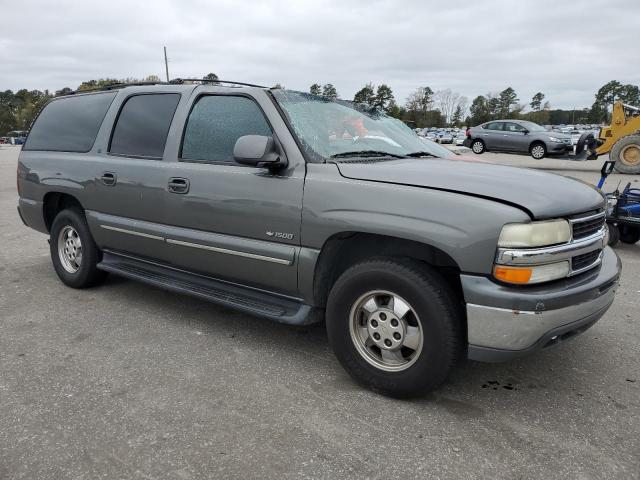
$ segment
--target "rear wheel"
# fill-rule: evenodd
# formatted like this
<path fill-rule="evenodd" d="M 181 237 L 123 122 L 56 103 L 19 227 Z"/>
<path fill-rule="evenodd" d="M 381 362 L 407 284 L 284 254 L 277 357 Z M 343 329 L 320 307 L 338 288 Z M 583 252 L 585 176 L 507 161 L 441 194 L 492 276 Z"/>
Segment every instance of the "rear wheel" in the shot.
<path fill-rule="evenodd" d="M 454 296 L 443 278 L 435 271 L 417 262 L 400 259 L 378 259 L 360 263 L 348 269 L 333 286 L 327 304 L 327 328 L 329 341 L 340 363 L 354 379 L 375 391 L 397 397 L 415 396 L 433 390 L 444 381 L 462 349 L 461 316 Z"/>
<path fill-rule="evenodd" d="M 471 146 L 472 151 L 477 154 L 481 154 L 485 152 L 486 148 L 485 144 L 482 140 L 478 139 L 472 141 Z"/>
<path fill-rule="evenodd" d="M 615 170 L 621 173 L 632 174 L 640 174 L 640 135 L 628 135 L 618 140 L 613 146 L 610 153 L 610 159 L 616 162 L 614 166 Z"/>
<path fill-rule="evenodd" d="M 640 239 L 640 228 L 625 225 L 619 226 L 620 232 L 620 239 L 623 243 L 632 244 L 637 243 Z"/>
<path fill-rule="evenodd" d="M 57 214 L 53 222 L 50 232 L 50 252 L 54 268 L 61 281 L 68 286 L 75 288 L 84 288 L 96 285 L 102 282 L 106 276 L 105 272 L 97 269 L 96 265 L 100 260 L 101 254 L 92 237 L 82 212 L 74 208 L 64 210 Z"/>
<path fill-rule="evenodd" d="M 546 146 L 542 143 L 540 142 L 536 142 L 531 145 L 531 146 L 529 151 L 531 156 L 535 159 L 538 160 L 542 159 L 546 156 L 547 152 Z"/>

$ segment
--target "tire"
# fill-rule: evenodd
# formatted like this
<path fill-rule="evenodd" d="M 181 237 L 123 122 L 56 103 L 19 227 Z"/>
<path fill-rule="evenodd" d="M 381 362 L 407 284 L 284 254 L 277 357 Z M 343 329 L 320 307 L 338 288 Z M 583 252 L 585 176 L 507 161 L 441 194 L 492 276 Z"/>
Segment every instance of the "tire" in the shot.
<path fill-rule="evenodd" d="M 623 225 L 622 228 L 618 227 L 620 230 L 620 241 L 627 244 L 633 244 L 637 243 L 640 239 L 640 228 L 636 227 Z"/>
<path fill-rule="evenodd" d="M 413 260 L 382 258 L 356 264 L 343 273 L 333 286 L 328 299 L 326 321 L 329 342 L 336 356 L 344 368 L 357 382 L 379 393 L 400 398 L 419 396 L 435 389 L 445 380 L 464 348 L 462 331 L 463 315 L 452 291 L 438 272 Z M 392 349 L 383 353 L 383 349 L 373 343 L 385 343 Z M 388 303 L 393 296 L 393 304 Z"/>
<path fill-rule="evenodd" d="M 485 143 L 481 140 L 480 139 L 476 139 L 471 142 L 471 150 L 476 154 L 481 154 L 485 152 L 486 151 L 486 147 Z"/>
<path fill-rule="evenodd" d="M 613 146 L 610 153 L 610 159 L 615 161 L 614 167 L 617 172 L 628 174 L 640 174 L 640 135 L 635 134 L 623 137 L 616 142 Z"/>
<path fill-rule="evenodd" d="M 608 245 L 612 247 L 616 245 L 619 242 L 620 238 L 620 231 L 617 225 L 615 225 L 611 223 L 607 223 L 607 224 L 609 231 L 609 238 Z"/>
<path fill-rule="evenodd" d="M 547 149 L 545 144 L 541 142 L 535 142 L 530 145 L 529 152 L 534 159 L 539 160 L 543 159 L 547 154 Z"/>
<path fill-rule="evenodd" d="M 61 281 L 66 285 L 73 288 L 85 288 L 97 285 L 103 282 L 107 274 L 96 267 L 97 263 L 101 260 L 102 255 L 95 243 L 87 225 L 83 212 L 75 209 L 66 209 L 58 213 L 53 222 L 50 232 L 50 252 L 53 265 L 56 272 Z"/>

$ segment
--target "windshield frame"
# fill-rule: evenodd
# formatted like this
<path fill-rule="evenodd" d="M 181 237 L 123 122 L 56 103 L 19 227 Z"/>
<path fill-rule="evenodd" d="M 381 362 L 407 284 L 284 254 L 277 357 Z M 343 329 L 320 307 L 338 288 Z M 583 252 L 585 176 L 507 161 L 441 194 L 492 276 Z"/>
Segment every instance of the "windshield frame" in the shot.
<path fill-rule="evenodd" d="M 300 152 L 307 163 L 330 163 L 334 161 L 331 154 L 327 158 L 306 144 L 305 140 L 296 131 L 287 112 L 276 96 L 273 89 L 268 89 L 267 93 L 281 117 L 299 149 Z M 412 137 L 415 137 L 417 145 L 420 147 L 415 150 L 425 151 L 430 154 L 429 158 L 447 159 L 439 154 L 429 152 L 429 148 L 416 132 L 405 123 L 399 119 L 390 116 L 384 112 L 378 111 L 378 114 L 403 124 Z M 338 100 L 326 100 L 352 109 L 364 115 L 368 113 L 374 113 L 374 111 L 348 100 L 336 99 Z M 399 155 L 402 158 L 410 158 L 396 152 L 389 152 L 389 160 L 397 160 Z M 306 92 L 302 92 L 294 90 L 286 90 L 294 94 L 311 95 Z M 384 156 L 376 156 L 376 159 L 384 158 Z M 414 153 L 412 151 L 405 154 Z"/>

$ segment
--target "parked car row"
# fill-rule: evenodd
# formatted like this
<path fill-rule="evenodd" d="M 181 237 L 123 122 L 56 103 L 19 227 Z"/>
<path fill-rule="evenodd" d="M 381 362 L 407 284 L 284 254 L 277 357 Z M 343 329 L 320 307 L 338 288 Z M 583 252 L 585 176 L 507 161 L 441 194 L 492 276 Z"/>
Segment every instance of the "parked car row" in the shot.
<path fill-rule="evenodd" d="M 432 127 L 430 128 L 416 128 L 415 130 L 418 135 L 441 144 L 451 144 L 462 145 L 465 138 L 466 127 L 460 128 L 456 127 L 446 128 L 438 128 Z"/>

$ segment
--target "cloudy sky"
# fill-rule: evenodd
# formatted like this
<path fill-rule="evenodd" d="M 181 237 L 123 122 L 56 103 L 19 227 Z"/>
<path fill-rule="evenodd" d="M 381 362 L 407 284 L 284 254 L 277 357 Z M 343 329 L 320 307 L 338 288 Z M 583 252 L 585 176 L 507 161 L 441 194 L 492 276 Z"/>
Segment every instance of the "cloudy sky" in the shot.
<path fill-rule="evenodd" d="M 512 86 L 524 104 L 538 91 L 543 91 L 553 107 L 567 108 L 591 106 L 596 89 L 611 79 L 640 85 L 639 45 L 640 0 L 469 0 L 456 2 L 359 0 L 269 1 L 233 0 L 81 1 L 0 1 L 3 17 L 0 21 L 0 90 L 74 88 L 83 80 L 102 77 L 143 77 L 152 73 L 164 77 L 163 46 L 168 46 L 170 77 L 199 77 L 213 71 L 221 78 L 270 85 L 278 82 L 291 89 L 306 90 L 312 82 L 335 84 L 342 98 L 350 98 L 366 82 L 390 84 L 399 104 L 418 86 L 430 86 L 435 90 L 449 88 L 470 98 Z"/>

